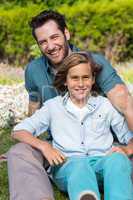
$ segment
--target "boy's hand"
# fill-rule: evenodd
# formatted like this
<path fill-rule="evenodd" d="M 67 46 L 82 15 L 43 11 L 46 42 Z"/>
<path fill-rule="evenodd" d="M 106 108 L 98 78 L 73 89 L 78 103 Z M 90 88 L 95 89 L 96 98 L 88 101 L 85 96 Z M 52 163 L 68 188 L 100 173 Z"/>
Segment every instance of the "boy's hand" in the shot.
<path fill-rule="evenodd" d="M 50 165 L 56 165 L 63 164 L 65 162 L 66 158 L 61 152 L 53 147 L 52 146 L 52 145 L 47 142 L 43 142 L 40 149 L 45 158 L 47 159 Z"/>

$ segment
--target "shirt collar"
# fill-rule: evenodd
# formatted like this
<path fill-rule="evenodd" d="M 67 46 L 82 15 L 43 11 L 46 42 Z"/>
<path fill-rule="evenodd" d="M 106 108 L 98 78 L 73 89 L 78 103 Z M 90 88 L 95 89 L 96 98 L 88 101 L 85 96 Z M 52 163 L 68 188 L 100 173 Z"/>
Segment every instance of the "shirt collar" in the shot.
<path fill-rule="evenodd" d="M 87 105 L 86 106 L 88 109 L 89 113 L 94 111 L 98 108 L 101 103 L 99 100 L 99 96 L 95 97 L 94 96 L 90 96 L 88 99 Z M 62 98 L 63 107 L 64 105 L 66 107 L 67 102 L 69 98 L 69 93 L 67 92 Z"/>

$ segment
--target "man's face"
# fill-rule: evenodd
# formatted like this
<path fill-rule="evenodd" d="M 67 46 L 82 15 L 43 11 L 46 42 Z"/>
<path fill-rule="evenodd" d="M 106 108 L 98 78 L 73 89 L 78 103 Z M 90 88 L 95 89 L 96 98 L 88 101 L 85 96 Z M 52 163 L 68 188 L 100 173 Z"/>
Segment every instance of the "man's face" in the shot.
<path fill-rule="evenodd" d="M 82 106 L 86 104 L 88 98 L 88 94 L 89 96 L 91 91 L 93 83 L 95 82 L 93 77 L 92 75 L 91 68 L 89 63 L 81 63 L 83 64 L 79 64 L 69 69 L 68 72 L 66 79 L 66 81 L 65 85 L 67 86 L 70 97 L 74 104 Z"/>
<path fill-rule="evenodd" d="M 64 35 L 63 33 L 59 28 L 55 21 L 51 20 L 47 22 L 42 26 L 40 27 L 35 29 L 35 33 L 37 40 L 38 43 L 42 53 L 50 60 L 50 62 L 54 64 L 55 65 L 57 65 L 61 63 L 65 57 L 69 54 L 70 50 L 68 42 L 69 38 L 70 40 L 70 35 L 68 30 L 66 28 Z"/>

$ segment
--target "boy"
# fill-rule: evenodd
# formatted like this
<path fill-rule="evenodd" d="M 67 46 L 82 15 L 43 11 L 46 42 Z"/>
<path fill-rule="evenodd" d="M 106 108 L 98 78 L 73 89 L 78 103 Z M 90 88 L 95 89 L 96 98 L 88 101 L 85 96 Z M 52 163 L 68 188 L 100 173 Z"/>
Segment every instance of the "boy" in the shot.
<path fill-rule="evenodd" d="M 100 66 L 95 63 L 90 55 L 83 52 L 78 52 L 76 53 L 72 53 L 66 58 L 64 60 L 57 72 L 54 84 L 60 95 L 52 99 L 45 102 L 43 107 L 30 117 L 23 121 L 15 127 L 12 136 L 22 142 L 26 143 L 39 150 L 41 153 L 48 161 L 52 167 L 53 180 L 61 190 L 68 192 L 70 200 L 100 200 L 100 195 L 98 186 L 104 179 L 104 199 L 107 200 L 133 200 L 133 187 L 131 179 L 131 164 L 126 155 L 129 155 L 133 153 L 133 134 L 129 130 L 126 122 L 122 115 L 118 113 L 107 99 L 101 96 L 96 96 L 97 88 L 95 84 L 95 77 L 100 71 Z M 52 141 L 52 145 L 35 137 L 49 129 L 50 128 L 53 140 Z M 110 125 L 116 134 L 120 142 L 128 145 L 126 146 L 113 147 L 113 137 L 110 129 Z"/>

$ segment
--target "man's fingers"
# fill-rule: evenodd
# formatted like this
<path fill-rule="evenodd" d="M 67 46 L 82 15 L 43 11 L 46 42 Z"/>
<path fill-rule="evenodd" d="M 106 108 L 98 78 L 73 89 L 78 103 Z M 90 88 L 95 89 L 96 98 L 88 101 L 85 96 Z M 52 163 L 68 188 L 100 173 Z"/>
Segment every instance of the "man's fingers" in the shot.
<path fill-rule="evenodd" d="M 124 150 L 120 147 L 112 147 L 111 151 L 112 153 L 115 152 L 126 154 Z"/>

